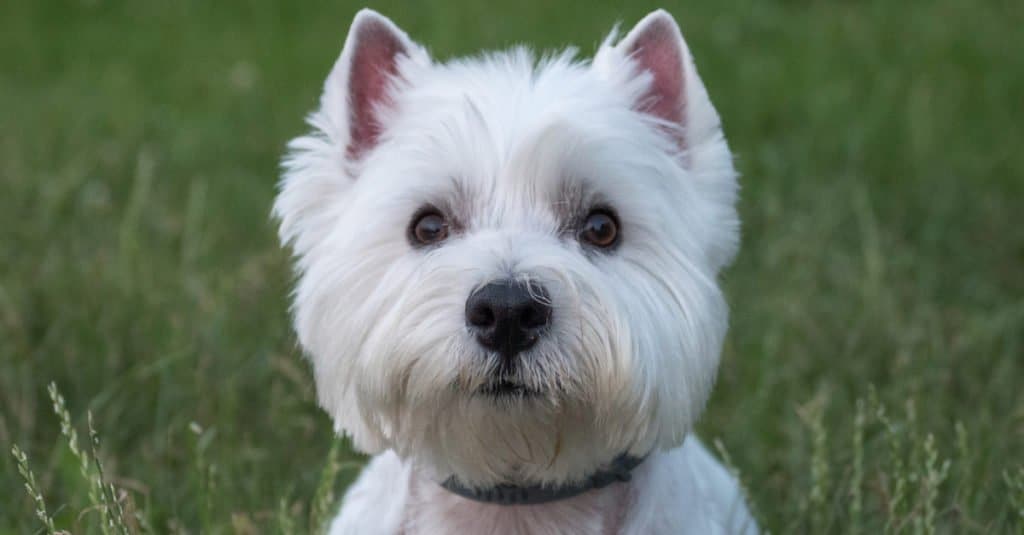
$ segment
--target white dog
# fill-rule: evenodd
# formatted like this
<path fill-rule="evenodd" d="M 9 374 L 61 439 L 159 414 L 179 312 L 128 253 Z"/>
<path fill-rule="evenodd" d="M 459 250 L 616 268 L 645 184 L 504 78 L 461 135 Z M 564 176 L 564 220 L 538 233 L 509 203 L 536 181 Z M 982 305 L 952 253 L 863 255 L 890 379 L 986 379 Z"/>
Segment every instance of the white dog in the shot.
<path fill-rule="evenodd" d="M 332 534 L 616 533 L 756 533 L 736 481 L 690 433 L 713 385 L 729 314 L 716 277 L 738 249 L 737 178 L 719 120 L 674 19 L 662 10 L 648 15 L 617 44 L 614 31 L 590 61 L 577 60 L 572 50 L 537 60 L 524 48 L 437 64 L 388 19 L 366 9 L 356 16 L 339 59 L 327 79 L 319 110 L 310 117 L 313 132 L 292 141 L 274 214 L 281 220 L 281 238 L 294 249 L 299 279 L 294 298 L 294 320 L 300 343 L 313 362 L 320 402 L 358 450 L 377 455 L 347 493 Z"/>

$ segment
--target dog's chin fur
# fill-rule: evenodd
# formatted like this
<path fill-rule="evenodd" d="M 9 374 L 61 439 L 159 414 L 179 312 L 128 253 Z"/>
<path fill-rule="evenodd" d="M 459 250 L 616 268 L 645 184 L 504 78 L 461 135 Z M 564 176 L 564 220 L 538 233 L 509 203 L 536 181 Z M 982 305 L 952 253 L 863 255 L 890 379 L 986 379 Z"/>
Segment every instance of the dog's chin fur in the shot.
<path fill-rule="evenodd" d="M 475 487 L 511 482 L 562 483 L 581 479 L 622 452 L 638 455 L 679 446 L 702 410 L 714 380 L 728 312 L 715 279 L 737 250 L 736 174 L 714 110 L 682 39 L 678 38 L 685 121 L 678 124 L 644 110 L 659 83 L 626 46 L 640 28 L 616 45 L 610 35 L 592 61 L 578 59 L 572 50 L 537 60 L 525 48 L 438 64 L 387 19 L 366 10 L 358 15 L 341 56 L 328 78 L 319 109 L 309 119 L 313 132 L 292 140 L 274 213 L 281 221 L 281 238 L 294 248 L 298 277 L 293 309 L 299 341 L 313 362 L 320 402 L 358 449 L 371 454 L 390 450 L 436 480 L 452 477 Z M 522 389 L 497 395 L 487 391 L 498 361 L 474 341 L 463 316 L 468 294 L 490 281 L 510 278 L 544 286 L 550 295 L 551 324 L 538 344 L 522 355 L 506 380 Z M 382 33 L 400 50 L 372 116 L 379 131 L 367 150 L 348 91 L 357 85 L 360 40 Z M 616 247 L 603 251 L 579 242 L 573 226 L 595 206 L 612 208 L 622 230 Z M 413 215 L 424 205 L 435 206 L 449 218 L 451 234 L 442 244 L 412 247 L 407 234 Z M 663 11 L 652 24 L 666 24 Z"/>

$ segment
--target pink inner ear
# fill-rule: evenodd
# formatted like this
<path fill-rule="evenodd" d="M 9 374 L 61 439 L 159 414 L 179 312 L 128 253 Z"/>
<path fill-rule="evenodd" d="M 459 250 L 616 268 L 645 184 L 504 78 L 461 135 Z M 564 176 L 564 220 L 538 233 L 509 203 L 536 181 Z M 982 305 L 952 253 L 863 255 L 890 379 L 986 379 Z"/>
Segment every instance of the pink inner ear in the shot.
<path fill-rule="evenodd" d="M 646 98 L 640 103 L 641 109 L 653 115 L 679 125 L 683 125 L 686 102 L 682 52 L 677 33 L 668 20 L 654 20 L 636 36 L 628 51 L 638 63 L 641 69 L 647 70 L 654 76 Z"/>
<path fill-rule="evenodd" d="M 354 41 L 355 45 L 349 78 L 350 140 L 347 152 L 352 159 L 359 156 L 375 145 L 381 132 L 381 127 L 375 115 L 376 107 L 387 102 L 390 78 L 397 73 L 397 54 L 408 54 L 404 44 L 387 24 L 377 20 L 369 20 L 358 26 Z"/>

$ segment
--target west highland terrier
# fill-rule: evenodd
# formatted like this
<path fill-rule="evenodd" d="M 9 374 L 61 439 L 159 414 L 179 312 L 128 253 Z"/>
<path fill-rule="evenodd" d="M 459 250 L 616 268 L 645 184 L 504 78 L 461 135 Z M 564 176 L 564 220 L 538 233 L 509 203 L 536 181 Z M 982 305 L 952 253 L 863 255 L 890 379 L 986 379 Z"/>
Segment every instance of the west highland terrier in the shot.
<path fill-rule="evenodd" d="M 591 61 L 577 60 L 573 49 L 537 60 L 525 48 L 439 63 L 384 16 L 366 9 L 356 15 L 340 56 L 326 80 L 319 108 L 309 119 L 314 131 L 292 141 L 274 211 L 283 241 L 293 247 L 299 276 L 292 309 L 299 341 L 312 360 L 320 403 L 358 450 L 376 455 L 349 489 L 331 534 L 756 533 L 737 482 L 691 433 L 714 382 L 729 313 L 716 279 L 738 247 L 737 179 L 721 125 L 674 18 L 662 10 L 648 15 L 620 41 L 613 30 Z"/>

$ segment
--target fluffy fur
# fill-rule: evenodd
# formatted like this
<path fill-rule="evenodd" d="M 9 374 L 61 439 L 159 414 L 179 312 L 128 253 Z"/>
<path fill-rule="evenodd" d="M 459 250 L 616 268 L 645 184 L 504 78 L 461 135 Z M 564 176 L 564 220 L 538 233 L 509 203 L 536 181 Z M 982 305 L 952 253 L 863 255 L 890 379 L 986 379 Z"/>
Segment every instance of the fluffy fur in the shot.
<path fill-rule="evenodd" d="M 617 44 L 614 31 L 589 62 L 571 50 L 538 59 L 524 48 L 437 64 L 388 19 L 366 9 L 356 16 L 342 53 L 327 80 L 319 109 L 308 119 L 314 131 L 291 142 L 275 211 L 283 241 L 293 247 L 299 279 L 294 298 L 294 323 L 301 344 L 313 362 L 320 403 L 359 450 L 378 455 L 349 492 L 333 533 L 495 532 L 676 533 L 714 525 L 729 533 L 753 528 L 734 481 L 688 433 L 708 400 L 729 315 L 716 278 L 738 248 L 737 179 L 718 118 L 672 17 L 655 11 Z M 545 286 L 553 309 L 550 330 L 521 360 L 514 379 L 540 395 L 499 399 L 475 394 L 497 365 L 467 329 L 464 311 L 468 294 L 488 282 L 511 278 Z M 454 476 L 466 485 L 487 486 L 499 483 L 562 483 L 580 480 L 622 452 L 649 456 L 632 481 L 548 505 L 514 507 L 477 504 L 447 493 L 435 483 Z M 621 238 L 614 251 L 595 251 L 577 241 L 574 226 L 596 205 L 612 207 L 620 222 Z M 434 205 L 450 219 L 451 237 L 436 247 L 412 248 L 406 235 L 412 218 L 423 205 Z"/>

